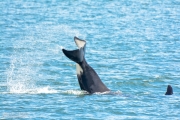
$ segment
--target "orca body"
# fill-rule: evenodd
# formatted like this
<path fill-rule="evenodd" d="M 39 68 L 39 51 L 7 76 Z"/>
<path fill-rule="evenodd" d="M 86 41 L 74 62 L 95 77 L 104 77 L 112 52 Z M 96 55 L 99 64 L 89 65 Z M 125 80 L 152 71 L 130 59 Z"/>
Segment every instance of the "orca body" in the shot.
<path fill-rule="evenodd" d="M 170 84 L 169 86 L 168 84 L 167 89 L 167 90 L 165 94 L 166 95 L 172 95 L 173 93 L 173 89 Z"/>
<path fill-rule="evenodd" d="M 63 52 L 66 56 L 67 57 L 78 64 L 76 64 L 77 76 L 78 80 L 81 90 L 84 90 L 91 94 L 97 92 L 103 92 L 110 91 L 104 84 L 101 80 L 98 75 L 93 68 L 89 65 L 88 64 L 85 59 L 85 53 L 86 41 L 84 40 L 82 40 L 76 37 L 74 37 L 74 40 L 79 49 L 70 51 L 63 49 L 62 50 Z"/>

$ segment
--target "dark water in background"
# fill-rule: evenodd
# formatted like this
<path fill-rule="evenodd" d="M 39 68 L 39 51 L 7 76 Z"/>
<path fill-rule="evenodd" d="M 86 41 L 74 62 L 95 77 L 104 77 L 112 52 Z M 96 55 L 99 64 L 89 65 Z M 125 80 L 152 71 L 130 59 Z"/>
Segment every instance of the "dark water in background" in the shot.
<path fill-rule="evenodd" d="M 81 1 L 35 1 L 7 1 L 0 1 L 0 99 L 0 118 L 3 119 L 98 119 L 180 119 L 180 20 L 180 0 L 165 0 L 153 1 L 149 0 L 141 1 L 132 0 L 94 1 L 85 0 Z M 87 41 L 86 54 L 86 59 L 90 65 L 94 68 L 108 88 L 116 94 L 112 95 L 102 94 L 87 95 L 80 90 L 76 76 L 75 64 L 64 56 L 61 51 L 62 47 L 73 50 L 77 48 L 76 47 L 72 37 L 76 36 Z M 168 96 L 164 95 L 168 84 L 171 84 L 174 90 L 174 95 Z"/>

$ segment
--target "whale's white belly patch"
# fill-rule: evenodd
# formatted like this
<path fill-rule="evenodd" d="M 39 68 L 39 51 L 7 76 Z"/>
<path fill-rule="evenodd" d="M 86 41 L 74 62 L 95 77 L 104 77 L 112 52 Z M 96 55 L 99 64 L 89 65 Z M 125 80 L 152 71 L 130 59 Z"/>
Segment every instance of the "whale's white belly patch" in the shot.
<path fill-rule="evenodd" d="M 83 73 L 83 71 L 80 65 L 78 64 L 76 64 L 76 69 L 77 75 L 81 75 L 79 74 Z"/>

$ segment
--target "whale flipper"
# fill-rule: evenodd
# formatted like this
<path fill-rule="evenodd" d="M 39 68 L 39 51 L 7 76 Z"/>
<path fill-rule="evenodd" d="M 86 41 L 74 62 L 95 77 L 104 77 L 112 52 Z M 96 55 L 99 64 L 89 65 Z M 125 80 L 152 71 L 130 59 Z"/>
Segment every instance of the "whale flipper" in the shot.
<path fill-rule="evenodd" d="M 165 94 L 166 95 L 172 95 L 173 93 L 173 89 L 170 84 L 169 86 L 168 84 L 167 89 L 167 90 Z"/>
<path fill-rule="evenodd" d="M 74 40 L 76 44 L 79 49 L 71 51 L 65 50 L 66 49 L 62 49 L 63 52 L 68 58 L 77 63 L 76 65 L 77 75 L 78 80 L 81 90 L 84 90 L 90 93 L 91 94 L 97 92 L 104 92 L 109 91 L 109 90 L 100 79 L 99 77 L 93 68 L 88 65 L 85 59 L 85 51 L 86 41 L 84 40 L 82 40 L 76 37 L 74 37 Z"/>

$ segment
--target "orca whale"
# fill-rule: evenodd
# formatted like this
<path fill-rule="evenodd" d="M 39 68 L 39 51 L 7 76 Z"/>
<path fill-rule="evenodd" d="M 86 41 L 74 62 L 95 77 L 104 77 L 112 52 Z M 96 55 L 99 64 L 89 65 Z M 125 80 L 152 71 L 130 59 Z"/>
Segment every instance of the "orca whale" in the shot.
<path fill-rule="evenodd" d="M 78 49 L 70 51 L 68 50 L 62 49 L 62 50 L 66 57 L 67 57 L 71 60 L 75 62 L 76 62 L 76 69 L 78 81 L 80 86 L 81 90 L 87 91 L 90 94 L 92 94 L 96 92 L 103 92 L 110 91 L 104 84 L 101 80 L 98 75 L 93 68 L 89 65 L 88 64 L 85 58 L 85 54 L 86 42 L 85 40 L 82 40 L 76 37 L 74 37 L 74 40 L 78 48 Z"/>
<path fill-rule="evenodd" d="M 165 94 L 166 95 L 172 95 L 173 93 L 173 89 L 170 84 L 169 86 L 168 84 L 167 89 L 167 90 Z"/>

